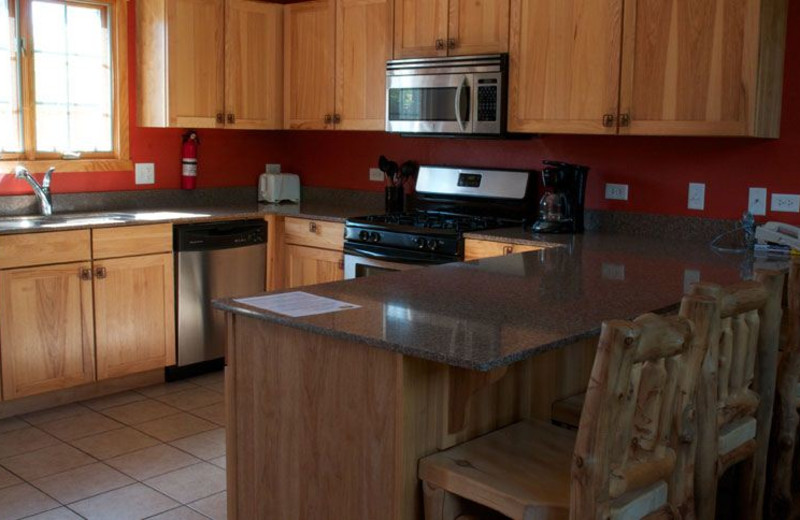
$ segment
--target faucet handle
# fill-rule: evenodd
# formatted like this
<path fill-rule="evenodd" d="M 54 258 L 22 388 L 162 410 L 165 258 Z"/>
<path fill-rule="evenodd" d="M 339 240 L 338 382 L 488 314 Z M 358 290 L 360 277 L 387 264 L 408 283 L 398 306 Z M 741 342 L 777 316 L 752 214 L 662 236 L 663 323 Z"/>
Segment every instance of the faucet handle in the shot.
<path fill-rule="evenodd" d="M 55 171 L 55 167 L 50 167 L 46 172 L 43 179 L 42 186 L 44 189 L 48 189 L 50 185 L 53 172 Z"/>

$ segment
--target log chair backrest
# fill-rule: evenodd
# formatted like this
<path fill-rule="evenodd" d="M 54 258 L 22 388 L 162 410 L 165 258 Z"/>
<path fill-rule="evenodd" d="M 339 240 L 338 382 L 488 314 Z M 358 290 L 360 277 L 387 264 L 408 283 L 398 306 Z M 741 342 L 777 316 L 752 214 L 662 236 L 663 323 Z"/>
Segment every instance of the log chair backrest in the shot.
<path fill-rule="evenodd" d="M 603 322 L 599 343 L 582 413 L 573 456 L 570 519 L 614 518 L 619 511 L 614 511 L 619 501 L 638 494 L 661 497 L 662 503 L 666 496 L 667 482 L 675 467 L 676 454 L 672 447 L 675 401 L 687 385 L 685 374 L 690 354 L 697 345 L 693 340 L 693 324 L 684 317 L 674 316 L 669 318 L 648 314 L 637 318 L 634 322 L 618 320 Z M 693 298 L 708 318 L 713 314 L 716 303 L 711 298 Z"/>
<path fill-rule="evenodd" d="M 797 385 L 800 380 L 800 258 L 793 257 L 789 273 L 782 336 L 782 350 L 778 370 L 776 386 L 776 403 L 771 434 L 767 483 L 767 509 L 764 517 L 778 519 L 789 518 L 792 508 L 793 496 L 799 490 L 792 488 L 796 483 L 800 466 L 794 466 L 794 458 L 796 454 L 796 442 L 800 420 L 797 409 L 798 405 Z"/>

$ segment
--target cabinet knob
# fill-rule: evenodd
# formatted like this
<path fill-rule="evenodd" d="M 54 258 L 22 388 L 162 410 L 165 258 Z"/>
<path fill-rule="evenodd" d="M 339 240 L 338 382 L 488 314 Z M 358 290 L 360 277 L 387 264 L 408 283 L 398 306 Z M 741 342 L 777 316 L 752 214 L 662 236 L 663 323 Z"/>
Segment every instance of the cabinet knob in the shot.
<path fill-rule="evenodd" d="M 605 114 L 603 117 L 603 126 L 609 128 L 614 126 L 615 116 L 612 114 Z"/>
<path fill-rule="evenodd" d="M 447 48 L 450 49 L 455 49 L 457 45 L 457 40 L 453 38 L 449 38 L 447 41 Z"/>
<path fill-rule="evenodd" d="M 620 117 L 620 126 L 623 127 L 629 127 L 631 123 L 631 119 L 630 115 L 626 113 L 627 114 L 621 114 Z"/>
<path fill-rule="evenodd" d="M 309 223 L 309 232 L 313 233 L 317 233 L 318 229 L 317 223 L 312 221 L 312 222 Z"/>
<path fill-rule="evenodd" d="M 445 46 L 445 41 L 442 39 L 436 39 L 435 44 L 436 51 L 437 50 L 444 50 Z"/>
<path fill-rule="evenodd" d="M 92 270 L 89 268 L 84 267 L 79 269 L 79 273 L 80 279 L 84 281 L 88 281 L 92 279 Z"/>
<path fill-rule="evenodd" d="M 339 271 L 340 270 L 344 270 L 344 258 L 340 258 L 338 264 Z"/>
<path fill-rule="evenodd" d="M 331 114 L 326 114 L 324 117 L 324 123 L 327 125 L 332 123 L 333 118 Z"/>
<path fill-rule="evenodd" d="M 227 123 L 230 124 L 234 124 L 235 122 L 235 115 L 231 113 L 227 114 Z"/>
<path fill-rule="evenodd" d="M 224 122 L 224 114 L 222 113 L 217 113 L 216 116 L 216 122 L 219 124 L 223 124 Z"/>
<path fill-rule="evenodd" d="M 333 123 L 336 124 L 340 124 L 341 122 L 341 116 L 338 114 L 334 114 L 333 117 Z"/>
<path fill-rule="evenodd" d="M 99 279 L 105 279 L 107 276 L 107 271 L 105 267 L 96 267 L 95 270 L 95 276 Z"/>
<path fill-rule="evenodd" d="M 509 255 L 513 253 L 513 246 L 504 246 L 503 251 L 505 255 Z"/>

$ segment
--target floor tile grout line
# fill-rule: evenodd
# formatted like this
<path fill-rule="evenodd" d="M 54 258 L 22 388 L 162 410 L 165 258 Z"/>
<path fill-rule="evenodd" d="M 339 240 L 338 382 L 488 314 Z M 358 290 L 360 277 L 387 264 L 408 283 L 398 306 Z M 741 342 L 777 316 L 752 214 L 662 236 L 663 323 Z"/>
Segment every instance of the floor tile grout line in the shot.
<path fill-rule="evenodd" d="M 227 481 L 225 487 L 222 491 L 217 491 L 210 494 L 185 503 L 176 498 L 171 496 L 164 492 L 159 490 L 151 485 L 144 481 L 138 481 L 142 484 L 151 489 L 160 493 L 177 502 L 183 506 L 190 507 L 189 504 L 205 499 L 223 492 L 227 492 Z M 175 471 L 179 471 L 194 466 L 200 465 L 202 463 L 199 463 L 183 467 L 161 475 L 159 476 L 163 476 Z M 146 480 L 150 480 L 159 477 L 151 477 Z"/>
<path fill-rule="evenodd" d="M 90 408 L 86 406 L 80 401 L 77 401 L 57 406 L 47 409 L 35 412 L 31 412 L 22 415 L 12 416 L 34 427 L 52 422 L 77 416 L 82 414 L 82 412 L 77 413 L 45 421 L 38 424 L 35 424 L 29 421 L 31 420 L 25 418 L 26 414 L 28 416 L 51 410 L 55 408 L 59 408 L 73 405 L 78 406 L 85 408 L 88 412 L 95 411 Z"/>
<path fill-rule="evenodd" d="M 195 512 L 204 518 L 211 520 L 213 520 L 212 518 L 194 509 L 190 508 L 186 505 L 182 504 L 181 505 L 153 515 L 147 517 L 142 520 L 150 520 L 155 518 L 159 516 L 179 509 L 185 507 L 189 509 L 193 512 Z"/>
<path fill-rule="evenodd" d="M 102 464 L 128 478 L 132 480 L 133 482 L 125 484 L 100 492 L 88 496 L 68 503 L 63 502 L 35 484 L 34 481 L 25 481 L 30 485 L 49 496 L 64 507 L 68 507 L 70 505 L 81 501 L 104 493 L 122 488 L 137 482 L 138 480 L 100 461 L 76 467 L 70 470 L 47 476 L 35 480 L 40 480 L 59 475 L 97 463 Z"/>

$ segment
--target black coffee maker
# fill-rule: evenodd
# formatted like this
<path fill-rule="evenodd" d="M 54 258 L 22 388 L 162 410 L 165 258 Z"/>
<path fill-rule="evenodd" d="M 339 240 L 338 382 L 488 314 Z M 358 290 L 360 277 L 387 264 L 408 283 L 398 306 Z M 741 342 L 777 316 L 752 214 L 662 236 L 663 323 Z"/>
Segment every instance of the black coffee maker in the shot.
<path fill-rule="evenodd" d="M 542 179 L 545 192 L 539 203 L 539 217 L 533 225 L 532 230 L 537 233 L 579 233 L 584 231 L 584 210 L 586 179 L 589 168 L 584 166 L 554 161 L 543 161 L 545 167 L 542 171 Z"/>

